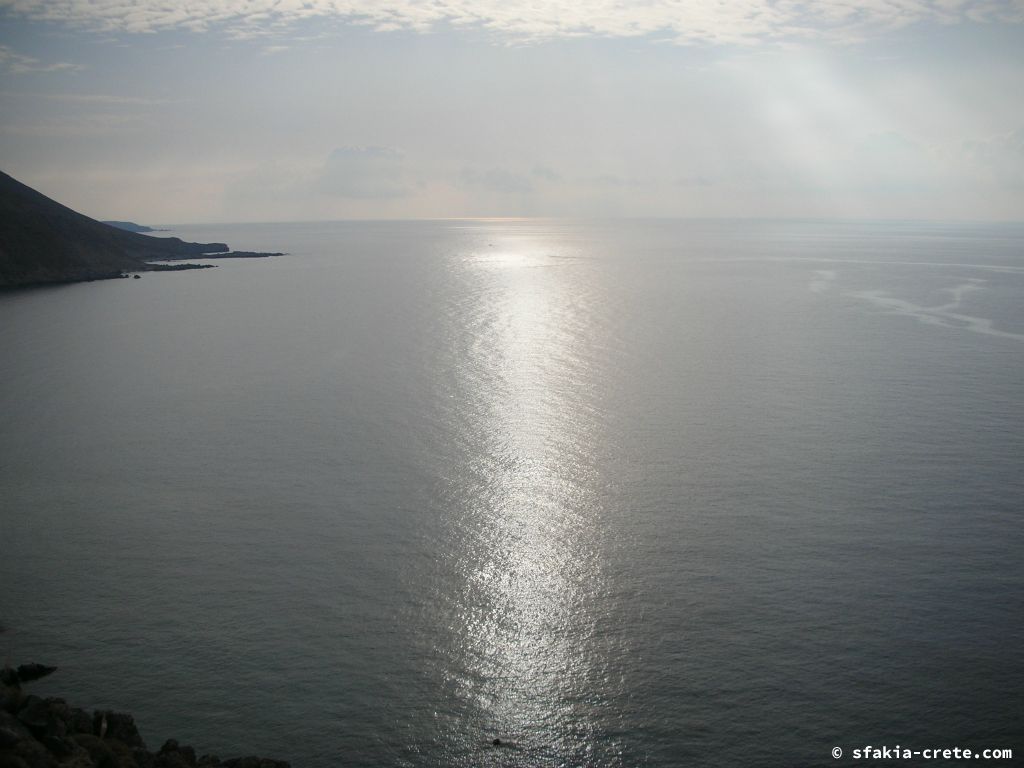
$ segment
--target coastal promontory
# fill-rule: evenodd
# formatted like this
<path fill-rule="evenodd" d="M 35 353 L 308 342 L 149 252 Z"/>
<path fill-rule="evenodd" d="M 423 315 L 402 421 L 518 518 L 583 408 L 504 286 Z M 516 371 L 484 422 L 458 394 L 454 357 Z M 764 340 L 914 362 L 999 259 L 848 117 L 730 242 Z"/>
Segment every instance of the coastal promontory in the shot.
<path fill-rule="evenodd" d="M 193 268 L 200 265 L 163 265 L 156 262 L 229 255 L 229 247 L 223 243 L 190 243 L 175 237 L 156 237 L 129 231 L 89 218 L 51 199 L 0 171 L 0 288 L 40 284 L 74 282 L 119 277 L 132 272 Z"/>

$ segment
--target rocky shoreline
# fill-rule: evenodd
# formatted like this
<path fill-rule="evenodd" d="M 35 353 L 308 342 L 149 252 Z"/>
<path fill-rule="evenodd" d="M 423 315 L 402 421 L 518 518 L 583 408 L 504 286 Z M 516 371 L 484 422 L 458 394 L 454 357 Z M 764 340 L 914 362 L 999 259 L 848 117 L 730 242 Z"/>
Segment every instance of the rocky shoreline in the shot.
<path fill-rule="evenodd" d="M 290 768 L 289 762 L 253 756 L 239 757 L 222 760 L 214 755 L 197 756 L 196 750 L 173 739 L 166 740 L 158 751 L 150 751 L 143 740 L 131 714 L 105 710 L 88 711 L 70 705 L 61 698 L 44 698 L 24 692 L 23 685 L 53 672 L 56 668 L 30 663 L 17 668 L 5 667 L 0 675 L 3 685 L 0 691 L 0 768 Z"/>
<path fill-rule="evenodd" d="M 253 258 L 262 258 L 283 256 L 288 254 L 280 252 L 231 251 L 226 250 L 223 252 L 215 252 L 200 254 L 188 254 L 171 258 L 165 259 L 165 261 L 181 260 L 191 258 L 214 259 Z"/>

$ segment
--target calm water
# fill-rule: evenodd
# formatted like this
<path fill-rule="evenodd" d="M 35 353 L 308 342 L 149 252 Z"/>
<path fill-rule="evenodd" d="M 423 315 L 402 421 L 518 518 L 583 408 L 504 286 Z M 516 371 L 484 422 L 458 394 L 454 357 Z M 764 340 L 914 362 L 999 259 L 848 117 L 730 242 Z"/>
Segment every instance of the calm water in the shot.
<path fill-rule="evenodd" d="M 850 749 L 866 744 L 1024 748 L 1024 526 L 1024 226 L 777 223 L 475 221 L 182 227 L 174 235 L 292 254 L 275 259 L 222 262 L 219 269 L 0 294 L 0 647 L 8 661 L 58 663 L 62 670 L 33 690 L 134 713 L 151 749 L 171 736 L 222 756 L 252 752 L 290 759 L 294 766 L 726 766 L 851 765 Z"/>

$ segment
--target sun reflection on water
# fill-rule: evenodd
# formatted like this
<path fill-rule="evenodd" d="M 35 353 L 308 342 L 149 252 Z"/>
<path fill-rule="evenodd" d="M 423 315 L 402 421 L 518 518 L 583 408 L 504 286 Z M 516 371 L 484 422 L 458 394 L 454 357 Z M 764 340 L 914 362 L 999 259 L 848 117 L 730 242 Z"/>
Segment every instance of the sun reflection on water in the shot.
<path fill-rule="evenodd" d="M 461 361 L 454 392 L 467 465 L 456 472 L 447 488 L 458 544 L 451 549 L 460 584 L 453 613 L 459 640 L 452 666 L 460 696 L 479 711 L 485 735 L 513 742 L 517 751 L 472 759 L 524 765 L 587 752 L 588 722 L 579 710 L 588 688 L 590 642 L 599 624 L 595 601 L 601 590 L 598 478 L 594 455 L 599 428 L 588 356 L 579 354 L 590 334 L 587 290 L 574 283 L 556 244 L 518 232 L 491 231 L 481 235 L 488 240 L 458 263 L 472 295 L 474 322 L 463 332 Z"/>

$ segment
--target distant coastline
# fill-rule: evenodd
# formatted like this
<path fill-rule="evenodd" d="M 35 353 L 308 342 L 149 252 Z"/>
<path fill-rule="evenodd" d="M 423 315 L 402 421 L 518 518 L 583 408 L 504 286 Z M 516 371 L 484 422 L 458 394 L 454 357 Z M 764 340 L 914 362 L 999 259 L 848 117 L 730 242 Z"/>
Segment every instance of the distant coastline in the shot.
<path fill-rule="evenodd" d="M 193 258 L 214 259 L 255 258 L 264 258 L 288 255 L 282 252 L 264 252 L 242 251 L 225 251 L 221 252 L 207 253 L 199 255 L 189 255 L 177 257 L 181 259 Z M 190 265 L 195 267 L 212 266 L 214 265 Z M 164 260 L 171 261 L 177 259 L 166 259 Z"/>
<path fill-rule="evenodd" d="M 124 221 L 102 221 L 101 223 L 123 230 L 138 233 L 144 233 L 164 231 L 170 231 L 166 229 L 153 228 L 146 225 L 141 225 L 134 222 Z"/>
<path fill-rule="evenodd" d="M 159 263 L 216 258 L 258 258 L 281 255 L 282 253 L 232 252 L 226 243 L 192 243 L 173 237 L 153 237 L 143 232 L 159 231 L 133 222 L 116 221 L 105 223 L 87 217 L 47 197 L 0 171 L 0 289 L 122 278 L 140 272 L 212 268 L 209 264 L 173 264 Z"/>

